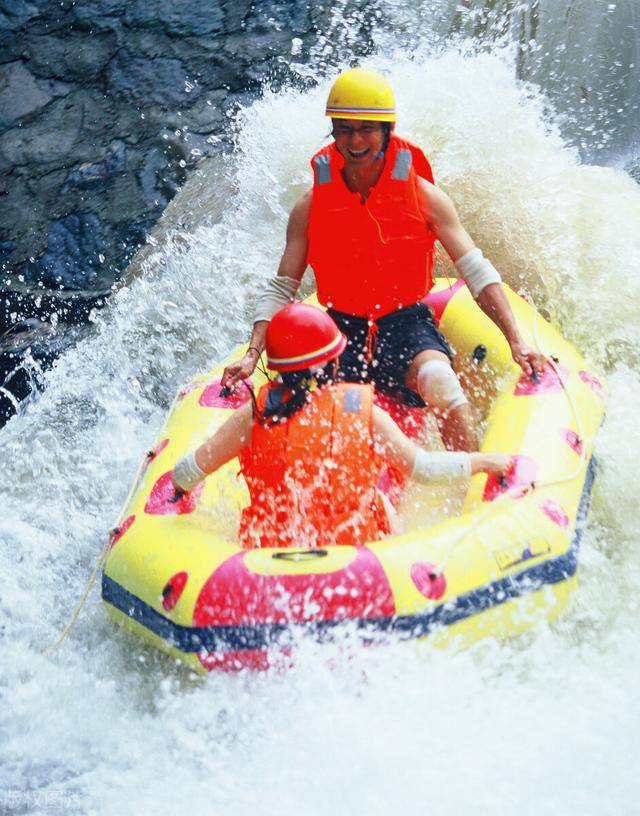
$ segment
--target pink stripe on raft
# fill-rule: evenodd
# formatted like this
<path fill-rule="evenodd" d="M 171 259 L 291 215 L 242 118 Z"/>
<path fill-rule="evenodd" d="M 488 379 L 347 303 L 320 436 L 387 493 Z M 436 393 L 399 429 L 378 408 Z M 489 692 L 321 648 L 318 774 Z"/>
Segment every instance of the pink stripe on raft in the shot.
<path fill-rule="evenodd" d="M 434 314 L 435 325 L 439 325 L 443 315 L 450 301 L 457 292 L 465 285 L 464 281 L 456 280 L 454 284 L 449 288 L 434 292 L 430 292 L 422 301 L 431 308 Z"/>

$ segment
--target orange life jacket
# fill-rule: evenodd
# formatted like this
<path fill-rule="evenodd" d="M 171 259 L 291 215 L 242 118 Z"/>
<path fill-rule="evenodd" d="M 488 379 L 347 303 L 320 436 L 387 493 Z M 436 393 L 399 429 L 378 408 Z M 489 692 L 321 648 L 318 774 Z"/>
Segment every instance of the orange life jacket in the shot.
<path fill-rule="evenodd" d="M 420 148 L 392 134 L 385 157 L 385 164 L 380 178 L 365 201 L 348 189 L 341 173 L 345 163 L 334 142 L 314 155 L 311 162 L 315 174 L 308 234 L 308 261 L 315 273 L 319 301 L 324 305 L 349 314 L 374 319 L 420 301 L 433 286 L 433 258 L 436 235 L 427 226 L 418 204 L 417 176 L 433 181 L 432 169 Z"/>
<path fill-rule="evenodd" d="M 372 426 L 373 391 L 370 385 L 338 384 L 320 388 L 312 392 L 309 402 L 293 416 L 268 426 L 254 421 L 251 444 L 240 455 L 241 468 L 250 493 L 251 505 L 243 511 L 239 535 L 242 545 L 247 547 L 282 546 L 318 547 L 339 544 L 358 545 L 378 538 L 389 530 L 388 518 L 377 494 L 376 485 L 383 462 L 374 449 Z M 262 386 L 257 398 L 258 410 L 263 411 L 268 400 L 280 400 L 287 396 L 282 384 L 273 383 Z"/>

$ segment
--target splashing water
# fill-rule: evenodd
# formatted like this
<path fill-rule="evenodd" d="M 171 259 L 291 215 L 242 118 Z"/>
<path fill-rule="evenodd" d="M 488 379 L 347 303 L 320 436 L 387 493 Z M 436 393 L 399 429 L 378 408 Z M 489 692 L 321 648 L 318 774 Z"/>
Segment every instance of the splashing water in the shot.
<path fill-rule="evenodd" d="M 39 654 L 64 625 L 123 500 L 138 462 L 156 436 L 174 391 L 246 337 L 255 287 L 276 269 L 289 209 L 310 183 L 308 160 L 329 132 L 322 114 L 327 83 L 309 92 L 270 93 L 239 116 L 236 151 L 201 170 L 172 204 L 130 286 L 117 294 L 89 337 L 65 355 L 48 375 L 48 390 L 1 431 L 4 509 L 0 522 L 0 639 L 3 651 L 0 678 L 0 812 L 43 812 L 52 801 L 65 813 L 378 814 L 397 812 L 528 814 L 637 814 L 640 716 L 635 705 L 640 567 L 635 486 L 630 476 L 640 456 L 640 383 L 638 307 L 640 303 L 640 190 L 623 171 L 580 165 L 576 153 L 565 146 L 536 87 L 517 84 L 509 57 L 497 52 L 477 55 L 446 49 L 372 59 L 371 66 L 388 71 L 397 92 L 401 134 L 420 142 L 432 160 L 436 177 L 454 199 L 466 228 L 513 286 L 526 289 L 608 379 L 608 415 L 598 441 L 600 468 L 581 557 L 581 583 L 568 617 L 509 643 L 483 643 L 466 654 L 406 645 L 366 651 L 346 664 L 329 648 L 303 644 L 298 664 L 286 674 L 215 676 L 202 681 L 111 629 L 95 589 L 71 636 L 50 660 Z"/>

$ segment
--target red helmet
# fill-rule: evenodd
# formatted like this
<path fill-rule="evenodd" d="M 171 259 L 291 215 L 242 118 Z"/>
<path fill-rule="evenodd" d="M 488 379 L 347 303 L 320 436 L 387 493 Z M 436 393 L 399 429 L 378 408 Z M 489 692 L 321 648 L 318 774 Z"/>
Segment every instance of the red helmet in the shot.
<path fill-rule="evenodd" d="M 302 303 L 291 303 L 278 310 L 272 318 L 267 329 L 266 340 L 267 366 L 273 370 L 280 371 L 295 371 L 322 365 L 337 357 L 343 352 L 346 345 L 346 338 L 339 330 L 333 319 L 325 312 L 319 308 Z"/>

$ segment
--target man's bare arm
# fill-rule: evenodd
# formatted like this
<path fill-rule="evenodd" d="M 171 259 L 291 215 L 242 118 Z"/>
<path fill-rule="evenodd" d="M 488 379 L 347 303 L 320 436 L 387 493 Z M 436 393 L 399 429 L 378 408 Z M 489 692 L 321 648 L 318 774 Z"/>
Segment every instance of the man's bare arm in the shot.
<path fill-rule="evenodd" d="M 284 285 L 293 291 L 294 286 L 290 282 L 300 283 L 307 265 L 308 241 L 307 234 L 311 204 L 312 192 L 308 191 L 296 204 L 291 211 L 287 227 L 285 248 L 277 270 L 277 277 L 288 279 Z M 225 368 L 222 378 L 222 387 L 230 387 L 239 380 L 251 376 L 257 364 L 260 354 L 264 348 L 268 320 L 259 320 L 254 323 L 248 349 L 243 358 Z"/>
<path fill-rule="evenodd" d="M 419 179 L 418 191 L 421 210 L 428 225 L 432 227 L 439 240 L 455 264 L 475 248 L 475 244 L 462 225 L 451 199 L 439 188 L 423 179 Z M 500 329 L 509 343 L 513 358 L 527 374 L 541 373 L 546 361 L 543 355 L 527 346 L 520 334 L 514 315 L 501 285 L 493 282 L 483 287 L 476 296 L 476 301 L 480 307 Z"/>

